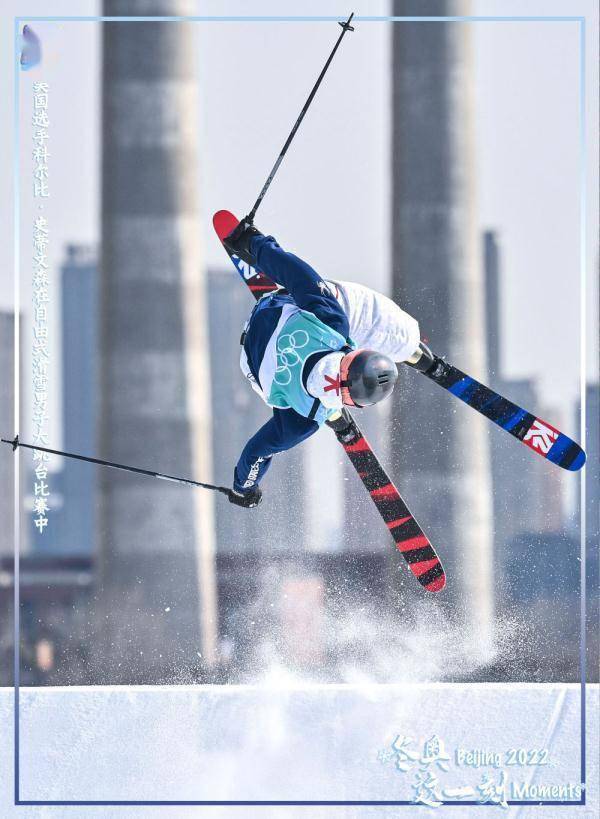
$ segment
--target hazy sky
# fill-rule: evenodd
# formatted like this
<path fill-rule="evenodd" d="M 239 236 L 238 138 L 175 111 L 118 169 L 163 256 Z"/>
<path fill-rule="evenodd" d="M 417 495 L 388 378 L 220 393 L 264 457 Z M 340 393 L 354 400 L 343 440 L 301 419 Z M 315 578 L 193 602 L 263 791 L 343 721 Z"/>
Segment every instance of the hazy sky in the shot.
<path fill-rule="evenodd" d="M 568 410 L 577 394 L 580 365 L 579 102 L 579 33 L 574 22 L 468 22 L 473 35 L 476 112 L 476 175 L 479 227 L 497 229 L 503 252 L 502 320 L 504 366 L 509 376 L 537 376 L 541 382 L 544 403 Z M 352 279 L 386 290 L 389 277 L 389 103 L 390 23 L 364 21 L 346 39 L 257 218 L 257 223 L 310 261 L 324 275 Z M 240 214 L 251 206 L 339 30 L 330 22 L 197 22 L 201 159 L 199 184 L 207 264 L 224 266 L 226 261 L 210 227 L 211 212 L 225 206 Z M 27 171 L 30 132 L 27 84 L 42 78 L 51 84 L 51 199 L 47 204 L 52 233 L 52 260 L 56 273 L 66 242 L 98 242 L 99 120 L 99 27 L 97 23 L 37 23 L 45 45 L 44 67 L 20 76 L 23 99 L 23 167 Z M 586 260 L 588 275 L 588 376 L 596 379 L 597 367 L 597 99 L 598 23 L 595 1 L 478 0 L 472 4 L 474 15 L 587 15 L 588 191 Z M 0 308 L 13 304 L 12 127 L 12 15 L 94 15 L 101 9 L 97 2 L 7 0 L 3 3 L 0 100 L 4 127 L 0 133 L 1 180 Z M 198 14 L 346 14 L 351 6 L 338 2 L 220 2 L 196 2 Z M 29 302 L 29 189 L 24 192 L 21 291 L 23 309 Z M 388 2 L 352 2 L 357 15 L 388 15 Z M 56 379 L 60 377 L 55 338 Z"/>

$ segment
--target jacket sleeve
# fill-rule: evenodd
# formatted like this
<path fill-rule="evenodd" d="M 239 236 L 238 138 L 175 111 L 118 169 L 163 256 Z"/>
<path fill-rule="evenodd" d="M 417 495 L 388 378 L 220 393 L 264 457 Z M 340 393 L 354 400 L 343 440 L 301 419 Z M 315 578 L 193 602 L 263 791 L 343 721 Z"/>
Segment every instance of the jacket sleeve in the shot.
<path fill-rule="evenodd" d="M 233 487 L 236 492 L 243 492 L 248 491 L 258 485 L 270 466 L 273 455 L 291 448 L 305 440 L 320 428 L 317 423 L 302 416 L 291 409 L 284 410 L 274 409 L 273 416 L 248 442 L 244 448 L 234 471 L 234 478 Z"/>
<path fill-rule="evenodd" d="M 328 285 L 309 264 L 293 254 L 283 250 L 272 236 L 258 236 L 251 241 L 251 249 L 257 260 L 258 268 L 274 281 L 281 285 L 290 293 L 298 307 L 314 314 L 323 322 L 338 332 L 345 338 L 349 338 L 349 324 L 347 315 Z"/>

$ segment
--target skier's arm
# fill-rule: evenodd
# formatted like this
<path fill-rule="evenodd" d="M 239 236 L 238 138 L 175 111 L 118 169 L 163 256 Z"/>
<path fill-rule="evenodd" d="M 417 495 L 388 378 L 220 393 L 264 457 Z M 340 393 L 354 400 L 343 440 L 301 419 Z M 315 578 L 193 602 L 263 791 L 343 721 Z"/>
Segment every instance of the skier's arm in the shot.
<path fill-rule="evenodd" d="M 235 492 L 244 493 L 253 491 L 258 485 L 270 466 L 272 455 L 290 449 L 305 440 L 318 430 L 319 424 L 296 413 L 293 409 L 281 410 L 274 408 L 273 416 L 247 443 L 235 468 L 233 488 Z"/>
<path fill-rule="evenodd" d="M 314 314 L 322 321 L 348 339 L 349 334 L 348 317 L 328 285 L 309 264 L 293 254 L 283 250 L 272 236 L 258 235 L 251 240 L 251 249 L 257 260 L 258 268 L 270 278 L 282 286 L 290 293 L 298 307 Z"/>

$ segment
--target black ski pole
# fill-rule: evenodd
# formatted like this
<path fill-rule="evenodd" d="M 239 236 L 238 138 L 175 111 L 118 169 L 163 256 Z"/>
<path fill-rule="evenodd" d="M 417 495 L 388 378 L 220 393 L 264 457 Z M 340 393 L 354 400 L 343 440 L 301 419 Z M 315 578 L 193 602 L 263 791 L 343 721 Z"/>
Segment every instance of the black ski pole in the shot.
<path fill-rule="evenodd" d="M 283 147 L 251 211 L 243 221 L 253 222 L 254 217 L 293 139 L 319 87 L 330 64 L 344 36 L 347 31 L 354 31 L 354 29 L 350 24 L 354 14 L 352 12 L 347 21 L 337 23 L 342 27 L 342 31 L 309 96 Z"/>
<path fill-rule="evenodd" d="M 23 443 L 19 441 L 18 434 L 13 440 L 9 440 L 2 438 L 0 441 L 12 445 L 13 451 L 20 447 L 41 451 L 69 458 L 83 461 L 121 470 L 140 474 L 164 480 L 175 482 L 186 485 L 208 489 L 220 492 L 228 496 L 230 491 L 228 488 L 174 476 L 164 474 L 153 471 L 121 464 L 78 454 L 51 449 L 40 446 Z"/>

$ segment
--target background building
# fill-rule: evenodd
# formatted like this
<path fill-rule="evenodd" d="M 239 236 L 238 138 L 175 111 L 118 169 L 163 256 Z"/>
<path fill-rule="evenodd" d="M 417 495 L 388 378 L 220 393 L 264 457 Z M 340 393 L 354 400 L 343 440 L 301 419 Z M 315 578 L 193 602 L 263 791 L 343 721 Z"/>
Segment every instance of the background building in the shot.
<path fill-rule="evenodd" d="M 510 573 L 505 556 L 505 545 L 525 532 L 539 532 L 560 533 L 567 524 L 565 507 L 567 488 L 572 476 L 561 470 L 552 468 L 540 458 L 532 458 L 525 448 L 516 446 L 504 432 L 489 426 L 493 483 L 495 563 L 498 572 L 508 580 Z M 569 432 L 568 419 L 559 417 L 558 410 L 542 406 L 534 379 L 510 379 L 505 374 L 501 354 L 505 346 L 502 330 L 502 307 L 505 290 L 503 275 L 501 244 L 495 231 L 486 231 L 483 238 L 483 250 L 487 319 L 490 330 L 487 341 L 491 363 L 490 386 L 515 403 L 530 410 L 559 428 Z"/>
<path fill-rule="evenodd" d="M 62 417 L 64 450 L 73 452 L 92 455 L 96 450 L 99 404 L 98 374 L 99 362 L 98 354 L 99 290 L 97 253 L 92 248 L 69 244 L 62 270 L 62 324 L 63 406 Z M 62 488 L 65 501 L 62 516 L 63 531 L 62 552 L 81 555 L 93 555 L 96 550 L 97 525 L 96 514 L 98 469 L 92 465 L 64 458 Z"/>
<path fill-rule="evenodd" d="M 587 459 L 584 476 L 585 484 L 585 510 L 584 514 L 586 535 L 585 542 L 587 593 L 587 650 L 589 674 L 593 680 L 597 669 L 597 660 L 599 653 L 600 629 L 600 596 L 598 592 L 600 585 L 600 387 L 598 383 L 587 384 L 586 393 L 586 445 Z M 574 525 L 575 530 L 579 530 L 581 511 L 581 493 L 578 492 Z M 581 427 L 580 401 L 576 406 L 577 424 Z"/>
<path fill-rule="evenodd" d="M 14 391 L 12 387 L 14 380 L 14 314 L 4 311 L 0 311 L 0 371 L 7 387 L 0 390 L 0 428 L 2 432 L 2 437 L 12 439 L 14 435 Z M 7 456 L 7 452 L 2 451 L 0 459 L 0 519 L 6 522 L 0 529 L 0 555 L 12 554 L 14 547 L 14 466 L 13 459 Z M 2 450 L 8 445 L 2 443 Z"/>
<path fill-rule="evenodd" d="M 61 268 L 61 307 L 60 346 L 62 359 L 61 412 L 62 441 L 64 450 L 85 455 L 93 455 L 96 451 L 99 400 L 98 385 L 98 332 L 99 312 L 97 251 L 91 247 L 74 244 L 66 246 L 66 253 Z M 41 533 L 35 526 L 33 516 L 28 516 L 28 528 L 33 551 L 41 555 L 89 557 L 95 553 L 97 532 L 97 467 L 72 459 L 59 459 L 59 468 L 50 472 L 51 509 L 48 526 Z M 32 463 L 30 457 L 27 461 L 28 486 L 33 486 Z M 32 499 L 29 494 L 26 498 L 26 507 L 31 505 Z"/>
<path fill-rule="evenodd" d="M 0 311 L 0 371 L 3 386 L 0 390 L 0 425 L 1 437 L 12 440 L 15 434 L 14 411 L 14 314 L 7 311 Z M 14 460 L 9 446 L 3 443 L 0 452 L 0 519 L 3 523 L 0 527 L 0 556 L 12 555 L 14 551 Z M 20 549 L 22 554 L 26 554 L 31 547 L 29 526 L 30 514 L 26 503 L 22 503 L 21 508 Z M 30 485 L 27 467 L 31 459 L 21 450 L 20 464 L 21 497 L 25 498 Z M 22 393 L 25 392 L 23 382 L 23 366 L 20 375 Z M 23 317 L 21 317 L 21 348 L 23 343 Z M 23 393 L 21 399 L 21 413 L 28 411 L 23 405 Z"/>
<path fill-rule="evenodd" d="M 485 383 L 487 379 L 483 282 L 475 219 L 474 123 L 470 29 L 465 26 L 411 22 L 393 26 L 392 151 L 393 201 L 392 220 L 393 298 L 419 320 L 422 338 L 430 341 L 433 350 Z M 428 533 L 440 550 L 450 583 L 449 595 L 455 613 L 466 618 L 472 629 L 473 641 L 484 654 L 491 641 L 493 603 L 490 471 L 486 420 L 473 417 L 471 409 L 458 405 L 442 390 L 410 370 L 401 372 L 395 395 L 392 433 L 395 473 L 402 476 L 399 487 L 409 493 L 416 518 L 427 522 Z M 448 1 L 410 2 L 395 2 L 394 13 L 400 16 L 452 16 L 469 14 L 469 3 Z"/>
<path fill-rule="evenodd" d="M 499 617 L 511 620 L 519 642 L 519 662 L 512 669 L 496 666 L 491 672 L 512 679 L 577 680 L 579 676 L 579 644 L 581 597 L 580 523 L 567 513 L 568 492 L 575 496 L 580 477 L 555 468 L 518 446 L 503 431 L 490 428 L 491 459 L 493 480 L 495 566 L 497 581 Z M 502 307 L 506 290 L 501 245 L 496 232 L 486 231 L 483 238 L 483 250 L 486 290 L 486 311 L 489 328 L 488 345 L 491 367 L 490 384 L 505 396 L 581 440 L 578 422 L 560 416 L 557 410 L 542 407 L 535 379 L 512 379 L 505 376 L 501 351 L 507 347 L 502 332 Z M 586 520 L 593 531 L 594 495 L 597 503 L 597 458 L 594 454 L 597 438 L 598 405 L 594 406 L 594 387 L 587 387 L 588 419 L 596 419 L 588 426 L 586 485 L 592 494 L 587 500 Z M 597 549 L 587 549 L 589 589 L 597 588 Z M 588 597 L 592 621 L 597 615 L 596 596 Z M 551 659 L 538 649 L 547 642 L 555 648 Z M 591 629 L 591 657 L 597 649 L 596 631 Z"/>
<path fill-rule="evenodd" d="M 585 520 L 587 540 L 591 544 L 598 544 L 600 540 L 600 429 L 599 425 L 600 415 L 600 387 L 599 383 L 587 384 L 585 396 L 586 402 L 586 449 L 587 457 L 585 478 L 586 496 L 586 507 Z M 576 415 L 578 434 L 581 435 L 580 410 L 580 401 L 576 406 Z"/>
<path fill-rule="evenodd" d="M 122 462 L 143 465 L 159 463 L 165 472 L 210 477 L 210 370 L 207 352 L 205 284 L 201 256 L 196 185 L 198 138 L 196 114 L 198 103 L 191 24 L 109 23 L 103 24 L 102 238 L 100 332 L 100 454 Z M 112 682 L 146 682 L 168 674 L 171 680 L 192 678 L 215 663 L 217 626 L 212 492 L 182 491 L 179 485 L 105 470 L 100 474 L 100 509 L 99 524 L 102 595 L 106 616 L 102 626 L 101 659 Z M 104 0 L 104 15 L 184 15 L 193 13 L 193 4 L 181 0 L 136 2 Z"/>

